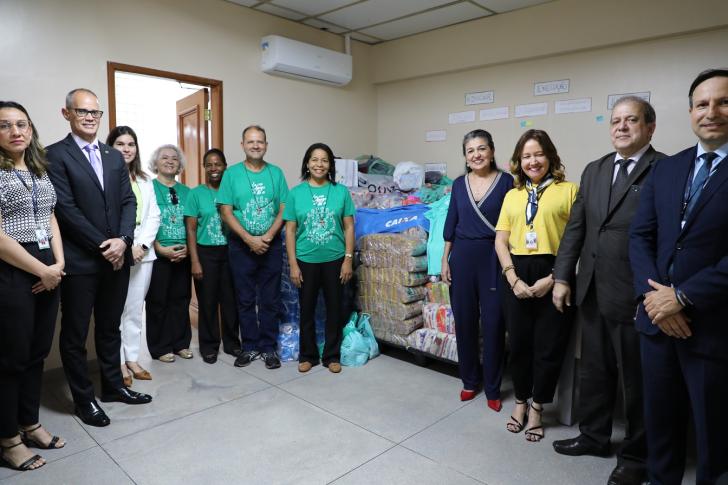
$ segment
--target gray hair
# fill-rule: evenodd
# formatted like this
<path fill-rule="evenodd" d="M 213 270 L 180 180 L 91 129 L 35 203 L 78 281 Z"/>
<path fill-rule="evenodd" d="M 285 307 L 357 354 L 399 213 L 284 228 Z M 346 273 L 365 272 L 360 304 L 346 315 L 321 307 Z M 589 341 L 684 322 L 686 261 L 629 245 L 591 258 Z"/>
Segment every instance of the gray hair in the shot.
<path fill-rule="evenodd" d="M 635 104 L 639 106 L 643 115 L 646 124 L 651 124 L 656 122 L 656 113 L 652 105 L 646 100 L 640 97 L 632 95 L 628 95 L 620 98 L 615 102 L 612 108 L 614 110 L 618 106 L 625 103 L 631 103 Z"/>
<path fill-rule="evenodd" d="M 169 149 L 173 150 L 176 152 L 179 162 L 179 169 L 177 173 L 181 173 L 184 169 L 186 165 L 186 159 L 184 155 L 180 149 L 176 145 L 170 144 L 165 144 L 155 149 L 150 158 L 148 165 L 149 170 L 156 175 L 158 172 L 157 162 L 161 155 L 162 150 Z"/>
<path fill-rule="evenodd" d="M 247 126 L 243 129 L 242 134 L 242 139 L 244 139 L 247 132 L 251 130 L 256 131 L 262 133 L 267 144 L 267 136 L 266 131 L 259 125 L 255 124 Z"/>
<path fill-rule="evenodd" d="M 83 92 L 87 93 L 93 96 L 98 100 L 98 96 L 94 92 L 89 89 L 85 88 L 77 88 L 72 90 L 66 95 L 65 104 L 66 109 L 73 109 L 73 98 L 76 93 Z"/>

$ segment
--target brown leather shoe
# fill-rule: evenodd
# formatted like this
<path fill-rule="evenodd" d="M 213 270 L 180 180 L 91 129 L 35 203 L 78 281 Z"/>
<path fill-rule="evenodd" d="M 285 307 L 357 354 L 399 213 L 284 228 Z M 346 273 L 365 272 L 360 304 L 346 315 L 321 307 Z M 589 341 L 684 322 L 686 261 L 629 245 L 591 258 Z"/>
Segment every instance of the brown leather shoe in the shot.
<path fill-rule="evenodd" d="M 312 367 L 312 364 L 309 362 L 307 362 L 303 361 L 305 362 L 300 362 L 298 365 L 298 371 L 302 373 L 308 372 Z"/>
<path fill-rule="evenodd" d="M 123 376 L 123 385 L 128 388 L 132 386 L 132 381 L 133 383 L 132 376 L 130 375 L 125 375 L 127 376 Z"/>
<path fill-rule="evenodd" d="M 338 362 L 332 362 L 328 364 L 328 368 L 330 372 L 335 373 L 340 373 L 342 369 L 341 364 Z"/>
<path fill-rule="evenodd" d="M 141 380 L 152 380 L 152 376 L 149 371 L 146 370 L 140 367 L 140 371 L 136 372 L 130 369 L 133 375 L 134 379 Z"/>

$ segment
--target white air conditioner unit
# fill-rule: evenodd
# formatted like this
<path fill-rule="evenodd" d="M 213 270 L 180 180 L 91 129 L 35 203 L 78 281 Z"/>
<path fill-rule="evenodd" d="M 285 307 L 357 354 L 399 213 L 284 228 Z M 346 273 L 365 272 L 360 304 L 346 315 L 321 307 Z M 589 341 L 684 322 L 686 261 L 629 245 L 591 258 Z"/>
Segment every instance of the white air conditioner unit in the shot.
<path fill-rule="evenodd" d="M 262 38 L 261 43 L 262 52 L 261 67 L 262 71 L 269 74 L 337 86 L 344 86 L 352 80 L 352 56 L 347 54 L 323 48 L 275 35 L 270 35 Z"/>

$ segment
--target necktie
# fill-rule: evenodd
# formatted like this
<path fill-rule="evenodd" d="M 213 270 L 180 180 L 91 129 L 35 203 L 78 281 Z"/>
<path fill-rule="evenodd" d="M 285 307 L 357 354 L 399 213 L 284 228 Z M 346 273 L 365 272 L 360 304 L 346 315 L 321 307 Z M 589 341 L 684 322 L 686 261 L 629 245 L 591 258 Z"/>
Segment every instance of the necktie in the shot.
<path fill-rule="evenodd" d="M 615 162 L 620 166 L 612 186 L 610 197 L 610 211 L 618 200 L 617 197 L 627 185 L 629 173 L 628 170 L 628 166 L 634 161 L 631 159 L 622 159 Z"/>
<path fill-rule="evenodd" d="M 90 163 L 97 177 L 103 190 L 104 185 L 103 180 L 103 167 L 101 162 L 96 154 L 96 145 L 89 144 L 84 147 L 84 150 L 88 153 Z"/>
<path fill-rule="evenodd" d="M 707 152 L 702 155 L 704 162 L 690 185 L 690 191 L 687 200 L 687 205 L 683 219 L 687 220 L 688 216 L 694 207 L 709 177 L 712 167 L 713 161 L 719 156 L 713 152 Z"/>

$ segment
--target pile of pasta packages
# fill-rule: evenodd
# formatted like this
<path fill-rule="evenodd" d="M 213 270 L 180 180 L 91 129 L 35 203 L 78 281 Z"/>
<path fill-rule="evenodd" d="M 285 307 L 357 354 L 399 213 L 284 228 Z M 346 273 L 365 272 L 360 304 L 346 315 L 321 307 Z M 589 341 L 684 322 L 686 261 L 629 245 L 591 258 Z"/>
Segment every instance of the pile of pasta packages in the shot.
<path fill-rule="evenodd" d="M 370 323 L 376 337 L 380 340 L 457 363 L 457 350 L 454 323 L 447 284 L 440 282 L 431 282 L 427 274 L 427 233 L 419 227 L 413 227 L 401 233 L 372 234 L 361 237 L 358 242 L 360 263 L 357 269 L 358 289 L 358 304 L 362 311 L 370 315 Z"/>

